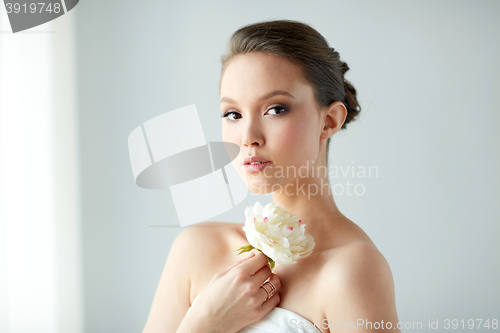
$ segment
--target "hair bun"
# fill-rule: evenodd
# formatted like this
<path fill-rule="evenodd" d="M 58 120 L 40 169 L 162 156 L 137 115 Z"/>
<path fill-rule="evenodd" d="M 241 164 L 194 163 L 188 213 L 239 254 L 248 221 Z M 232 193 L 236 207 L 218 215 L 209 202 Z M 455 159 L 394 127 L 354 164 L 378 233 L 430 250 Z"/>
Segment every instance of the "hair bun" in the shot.
<path fill-rule="evenodd" d="M 349 69 L 348 65 L 346 64 L 348 63 L 342 62 L 342 74 L 345 74 Z"/>

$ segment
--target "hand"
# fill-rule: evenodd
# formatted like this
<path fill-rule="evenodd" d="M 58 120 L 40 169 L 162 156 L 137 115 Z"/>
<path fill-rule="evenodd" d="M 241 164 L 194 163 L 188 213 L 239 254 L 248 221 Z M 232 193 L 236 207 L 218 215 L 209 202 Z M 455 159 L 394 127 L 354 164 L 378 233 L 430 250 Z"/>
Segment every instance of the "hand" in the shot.
<path fill-rule="evenodd" d="M 250 255 L 231 266 L 216 274 L 209 283 L 206 288 L 200 295 L 191 312 L 197 312 L 205 315 L 203 320 L 207 320 L 213 332 L 236 332 L 248 325 L 261 319 L 280 303 L 280 299 L 278 291 L 281 286 L 278 276 L 271 272 L 266 256 L 260 252 L 252 251 Z M 268 294 L 261 286 L 269 277 L 277 292 L 270 298 L 266 300 Z"/>

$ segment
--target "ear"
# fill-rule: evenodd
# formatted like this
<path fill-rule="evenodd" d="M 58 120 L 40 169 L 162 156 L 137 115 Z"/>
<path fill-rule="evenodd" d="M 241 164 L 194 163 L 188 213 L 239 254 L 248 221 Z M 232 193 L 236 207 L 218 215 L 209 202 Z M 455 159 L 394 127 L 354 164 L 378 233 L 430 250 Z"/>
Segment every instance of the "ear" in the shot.
<path fill-rule="evenodd" d="M 338 101 L 332 103 L 328 106 L 324 112 L 323 116 L 324 124 L 321 134 L 321 138 L 328 139 L 340 129 L 344 123 L 347 116 L 347 110 L 345 106 L 342 102 Z"/>

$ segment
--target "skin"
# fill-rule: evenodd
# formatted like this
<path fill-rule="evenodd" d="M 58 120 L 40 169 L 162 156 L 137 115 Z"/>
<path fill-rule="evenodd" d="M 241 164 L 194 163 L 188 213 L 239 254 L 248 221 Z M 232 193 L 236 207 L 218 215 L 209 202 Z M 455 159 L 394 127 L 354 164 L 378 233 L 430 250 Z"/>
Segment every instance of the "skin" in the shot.
<path fill-rule="evenodd" d="M 363 319 L 373 323 L 390 322 L 394 328 L 398 321 L 396 310 L 392 275 L 386 260 L 363 230 L 339 211 L 330 190 L 319 190 L 312 196 L 316 185 L 318 189 L 330 183 L 325 172 L 317 174 L 318 166 L 326 166 L 326 141 L 340 129 L 347 115 L 346 107 L 339 101 L 325 107 L 318 106 L 311 85 L 305 78 L 299 66 L 278 56 L 261 53 L 250 53 L 233 57 L 223 72 L 220 85 L 221 103 L 222 125 L 223 141 L 236 143 L 240 148 L 240 154 L 232 163 L 252 193 L 272 193 L 273 200 L 301 218 L 306 225 L 306 232 L 314 237 L 315 247 L 312 254 L 292 265 L 284 266 L 277 264 L 272 274 L 264 255 L 253 249 L 254 257 L 244 260 L 232 250 L 248 243 L 239 223 L 200 223 L 183 230 L 173 243 L 157 290 L 144 332 L 234 332 L 263 317 L 276 306 L 295 312 L 317 325 L 322 332 L 330 332 L 329 325 Z M 257 155 L 273 162 L 262 172 L 250 174 L 243 167 L 243 158 Z M 266 293 L 260 286 L 269 277 L 279 291 L 265 302 Z M 374 329 L 358 326 L 357 332 L 400 332 L 399 329 Z M 201 295 L 187 316 L 186 312 L 197 295 Z M 295 177 L 293 170 L 301 171 L 308 177 Z M 278 90 L 282 93 L 268 95 Z"/>

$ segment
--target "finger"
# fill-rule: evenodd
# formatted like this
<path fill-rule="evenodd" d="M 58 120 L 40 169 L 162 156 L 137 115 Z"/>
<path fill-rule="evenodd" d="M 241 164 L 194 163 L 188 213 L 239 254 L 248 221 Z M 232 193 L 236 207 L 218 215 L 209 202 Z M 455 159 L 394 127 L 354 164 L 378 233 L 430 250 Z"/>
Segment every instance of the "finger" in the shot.
<path fill-rule="evenodd" d="M 282 287 L 281 281 L 278 275 L 274 273 L 272 273 L 270 280 L 275 286 L 278 290 Z"/>
<path fill-rule="evenodd" d="M 258 281 L 259 284 L 263 284 L 271 275 L 272 273 L 270 269 L 269 265 L 265 265 L 258 271 L 253 275 L 255 281 Z"/>
<path fill-rule="evenodd" d="M 268 265 L 268 261 L 266 255 L 262 253 L 258 252 L 260 253 L 256 254 L 254 258 L 245 262 L 241 263 L 241 269 L 246 273 L 249 275 L 252 275 L 265 266 Z"/>
<path fill-rule="evenodd" d="M 255 256 L 255 254 L 254 252 L 250 252 L 250 254 L 246 257 L 237 262 L 221 271 L 218 274 L 221 276 L 225 275 L 228 272 L 233 268 L 238 265 L 251 258 Z"/>
<path fill-rule="evenodd" d="M 275 294 L 277 293 L 281 286 L 281 283 L 277 275 L 273 273 L 272 274 L 269 280 L 274 286 L 276 290 L 275 289 Z M 263 298 L 264 301 L 273 291 L 272 287 L 267 283 L 260 288 L 262 290 Z"/>
<path fill-rule="evenodd" d="M 268 313 L 279 304 L 281 300 L 280 297 L 279 292 L 276 292 L 273 296 L 264 302 L 263 303 L 261 308 L 263 312 L 267 314 Z"/>

